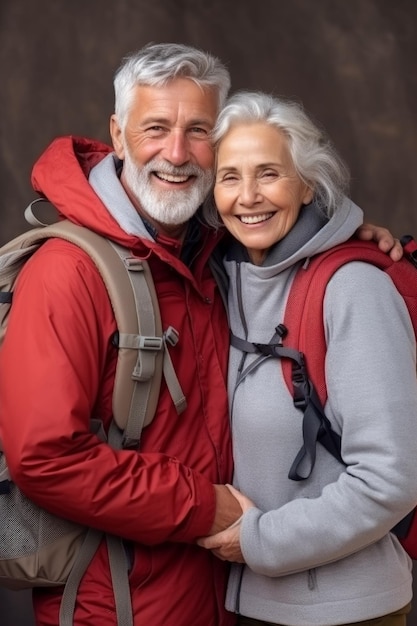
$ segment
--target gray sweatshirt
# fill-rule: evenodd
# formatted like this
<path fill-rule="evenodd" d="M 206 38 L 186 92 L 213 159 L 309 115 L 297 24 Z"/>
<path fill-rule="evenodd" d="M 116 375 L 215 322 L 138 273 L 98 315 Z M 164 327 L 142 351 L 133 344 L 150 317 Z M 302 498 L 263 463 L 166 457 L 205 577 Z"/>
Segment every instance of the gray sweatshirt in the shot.
<path fill-rule="evenodd" d="M 229 384 L 235 467 L 235 485 L 257 504 L 244 515 L 241 528 L 241 544 L 246 566 L 233 565 L 227 595 L 226 608 L 250 617 L 291 626 L 325 626 L 366 620 L 395 611 L 410 602 L 412 595 L 411 560 L 389 530 L 417 503 L 417 389 L 414 333 L 404 301 L 385 273 L 366 263 L 352 262 L 340 269 L 327 285 L 324 310 L 327 347 L 326 380 L 329 398 L 325 409 L 334 429 L 341 435 L 345 468 L 318 443 L 316 464 L 309 479 L 298 483 L 288 479 L 288 471 L 302 443 L 302 413 L 295 408 L 278 360 L 267 359 L 235 387 L 243 353 L 232 347 L 230 353 Z M 223 263 L 229 280 L 228 303 L 232 333 L 251 342 L 269 343 L 276 325 L 283 321 L 286 298 L 297 267 L 310 256 L 346 240 L 362 222 L 362 211 L 347 199 L 328 222 L 321 220 L 313 204 L 305 208 L 293 230 L 269 252 L 265 264 L 256 267 L 246 259 L 239 244 L 233 245 Z M 245 367 L 257 356 L 247 355 Z"/>

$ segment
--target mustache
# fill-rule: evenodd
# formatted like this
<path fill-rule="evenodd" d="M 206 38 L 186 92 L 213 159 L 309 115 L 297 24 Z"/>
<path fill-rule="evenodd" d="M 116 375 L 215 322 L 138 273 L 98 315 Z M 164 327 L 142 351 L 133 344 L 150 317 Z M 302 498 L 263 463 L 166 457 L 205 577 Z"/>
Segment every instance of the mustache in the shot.
<path fill-rule="evenodd" d="M 163 160 L 154 159 L 143 166 L 142 171 L 145 173 L 150 173 L 154 171 L 175 176 L 201 176 L 209 174 L 213 176 L 214 172 L 212 169 L 206 170 L 195 164 L 186 164 L 182 166 L 175 166 L 168 162 Z"/>

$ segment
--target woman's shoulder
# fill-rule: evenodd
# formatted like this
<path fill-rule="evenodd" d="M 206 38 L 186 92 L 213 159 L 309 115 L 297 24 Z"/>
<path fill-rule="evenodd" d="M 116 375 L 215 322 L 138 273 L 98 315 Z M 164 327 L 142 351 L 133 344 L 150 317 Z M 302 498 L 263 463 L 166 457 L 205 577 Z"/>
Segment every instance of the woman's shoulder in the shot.
<path fill-rule="evenodd" d="M 355 320 L 359 323 L 366 321 L 367 328 L 371 324 L 387 330 L 400 326 L 405 327 L 408 335 L 415 341 L 415 337 L 408 308 L 404 299 L 387 272 L 368 262 L 354 261 L 345 264 L 336 271 L 328 282 L 324 298 L 324 309 L 326 318 L 343 317 L 345 323 L 349 320 Z"/>

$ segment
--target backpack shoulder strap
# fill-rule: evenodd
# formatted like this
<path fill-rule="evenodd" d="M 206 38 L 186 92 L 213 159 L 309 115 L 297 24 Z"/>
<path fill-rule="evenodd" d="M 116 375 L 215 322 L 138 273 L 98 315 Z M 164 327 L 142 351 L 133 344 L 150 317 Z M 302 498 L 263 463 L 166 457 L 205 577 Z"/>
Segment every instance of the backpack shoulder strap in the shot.
<path fill-rule="evenodd" d="M 389 274 L 406 302 L 414 325 L 414 329 L 417 334 L 417 302 L 415 286 L 416 270 L 407 259 L 395 262 L 386 254 L 379 250 L 375 243 L 352 239 L 315 256 L 298 269 L 289 294 L 285 312 L 284 323 L 288 332 L 284 342 L 286 346 L 296 349 L 305 355 L 308 374 L 324 407 L 327 397 L 327 393 L 324 372 L 326 345 L 323 320 L 323 305 L 326 288 L 331 277 L 344 264 L 354 261 L 361 261 L 371 263 Z M 282 360 L 283 373 L 287 385 L 292 394 L 291 365 L 287 360 Z"/>
<path fill-rule="evenodd" d="M 88 229 L 65 220 L 37 230 L 34 236 L 36 240 L 54 237 L 60 237 L 80 247 L 91 257 L 101 276 L 106 287 L 114 312 L 118 329 L 118 358 L 113 396 L 113 416 L 116 423 L 125 433 L 128 446 L 137 445 L 142 427 L 151 422 L 155 413 L 162 376 L 163 345 L 162 332 L 159 308 L 150 271 L 146 262 L 136 259 L 125 249 L 120 246 L 113 246 L 110 241 Z"/>
<path fill-rule="evenodd" d="M 86 228 L 65 220 L 25 232 L 9 244 L 15 248 L 25 248 L 28 257 L 45 239 L 56 237 L 64 239 L 80 247 L 91 257 L 105 284 L 114 312 L 118 330 L 117 336 L 118 356 L 113 396 L 113 416 L 118 427 L 124 431 L 123 447 L 137 447 L 143 427 L 151 422 L 155 414 L 163 370 L 178 413 L 185 409 L 186 402 L 173 368 L 166 343 L 174 345 L 179 338 L 171 328 L 163 335 L 158 301 L 150 269 L 146 261 L 133 257 L 128 250 Z M 20 258 L 25 253 L 19 251 Z"/>

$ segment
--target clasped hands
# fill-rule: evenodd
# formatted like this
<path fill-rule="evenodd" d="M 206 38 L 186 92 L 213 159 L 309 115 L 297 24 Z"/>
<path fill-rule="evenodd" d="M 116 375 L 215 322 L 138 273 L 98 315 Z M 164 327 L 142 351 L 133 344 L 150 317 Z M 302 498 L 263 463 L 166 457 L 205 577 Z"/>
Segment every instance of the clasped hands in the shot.
<path fill-rule="evenodd" d="M 223 530 L 219 520 L 220 512 L 216 510 L 216 516 L 217 520 L 212 529 L 212 534 L 206 537 L 201 538 L 197 541 L 198 545 L 210 550 L 215 556 L 224 561 L 243 563 L 245 562 L 241 549 L 240 540 L 240 532 L 242 516 L 249 509 L 255 506 L 252 501 L 230 485 L 225 486 L 236 501 L 232 507 L 228 506 L 228 513 L 233 515 L 232 508 L 234 511 L 234 521 L 228 525 Z M 221 500 L 225 501 L 225 492 L 217 489 L 216 494 L 219 501 L 219 494 Z M 224 486 L 214 486 L 217 488 L 224 488 Z M 218 501 L 218 509 L 221 508 Z"/>

